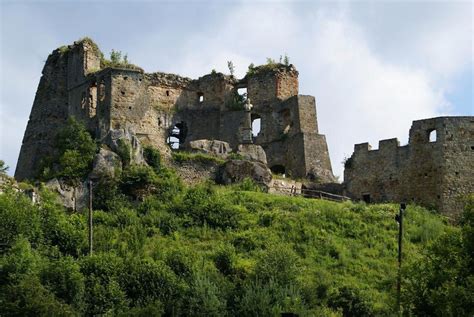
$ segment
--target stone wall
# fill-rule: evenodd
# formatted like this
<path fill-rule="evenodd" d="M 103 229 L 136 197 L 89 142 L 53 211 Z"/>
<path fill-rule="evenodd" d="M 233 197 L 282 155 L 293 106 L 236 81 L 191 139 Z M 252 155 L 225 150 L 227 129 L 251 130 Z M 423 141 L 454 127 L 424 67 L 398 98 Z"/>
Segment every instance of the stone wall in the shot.
<path fill-rule="evenodd" d="M 391 201 L 396 202 L 414 202 L 450 215 L 456 218 L 462 210 L 462 197 L 474 192 L 474 117 L 441 117 L 423 120 L 414 121 L 410 131 L 409 145 L 400 146 L 397 139 L 380 140 L 378 150 L 372 150 L 368 143 L 357 144 L 352 155 L 345 164 L 344 180 L 346 187 L 347 195 L 353 198 L 375 202 Z M 436 140 L 430 141 L 430 134 L 436 134 Z"/>

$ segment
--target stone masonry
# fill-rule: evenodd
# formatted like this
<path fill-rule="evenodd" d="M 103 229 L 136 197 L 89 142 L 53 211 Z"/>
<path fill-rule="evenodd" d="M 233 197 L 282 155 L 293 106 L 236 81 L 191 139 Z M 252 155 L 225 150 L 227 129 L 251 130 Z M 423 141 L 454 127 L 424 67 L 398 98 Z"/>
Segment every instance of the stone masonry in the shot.
<path fill-rule="evenodd" d="M 401 147 L 397 139 L 380 140 L 378 150 L 372 150 L 368 143 L 356 144 L 353 155 L 345 162 L 344 182 L 348 196 L 369 202 L 413 202 L 430 208 L 434 208 L 456 219 L 462 210 L 462 200 L 465 195 L 474 193 L 474 117 L 443 117 L 414 121 L 409 133 L 409 144 Z"/>
<path fill-rule="evenodd" d="M 24 137 L 15 176 L 19 180 L 35 178 L 40 168 L 41 161 L 54 152 L 54 140 L 59 129 L 67 123 L 67 118 L 73 116 L 84 123 L 97 139 L 103 141 L 111 130 L 125 130 L 137 137 L 141 143 L 156 147 L 166 156 L 173 150 L 190 150 L 190 142 L 198 140 L 220 140 L 228 143 L 234 152 L 239 152 L 239 145 L 245 143 L 242 137 L 248 115 L 244 109 L 242 100 L 249 98 L 252 104 L 251 120 L 260 119 L 261 131 L 250 141 L 264 149 L 269 168 L 295 178 L 305 177 L 323 182 L 334 182 L 325 136 L 318 133 L 315 100 L 313 96 L 298 95 L 298 73 L 293 65 L 276 64 L 271 67 L 257 66 L 242 79 L 214 72 L 194 80 L 176 75 L 158 72 L 145 74 L 140 68 L 101 67 L 101 52 L 93 42 L 86 39 L 64 48 L 53 51 L 46 61 Z M 247 89 L 246 95 L 238 95 L 241 89 Z"/>

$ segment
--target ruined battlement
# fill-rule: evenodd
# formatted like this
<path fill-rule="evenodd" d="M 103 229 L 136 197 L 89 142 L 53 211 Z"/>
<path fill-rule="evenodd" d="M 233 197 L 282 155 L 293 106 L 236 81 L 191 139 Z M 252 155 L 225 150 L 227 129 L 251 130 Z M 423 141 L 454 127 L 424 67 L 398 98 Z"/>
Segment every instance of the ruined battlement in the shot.
<path fill-rule="evenodd" d="M 372 150 L 368 143 L 355 144 L 353 155 L 346 161 L 344 176 L 347 194 L 354 198 L 372 202 L 395 201 L 415 202 L 425 206 L 435 208 L 442 212 L 456 216 L 460 211 L 460 201 L 464 195 L 474 192 L 474 117 L 470 116 L 458 117 L 440 117 L 414 121 L 410 130 L 408 144 L 401 147 L 398 139 L 380 140 L 378 149 Z"/>
<path fill-rule="evenodd" d="M 166 156 L 173 150 L 188 149 L 191 141 L 205 139 L 226 141 L 234 151 L 240 144 L 249 142 L 262 146 L 266 154 L 269 167 L 294 177 L 308 177 L 322 181 L 334 181 L 325 136 L 318 133 L 315 97 L 299 95 L 298 72 L 294 66 L 275 63 L 253 67 L 242 79 L 216 72 L 194 79 L 160 72 L 146 73 L 140 67 L 129 64 L 113 64 L 105 59 L 96 44 L 87 38 L 53 51 L 45 64 L 25 134 L 15 175 L 17 179 L 33 178 L 37 175 L 41 161 L 55 151 L 54 142 L 58 130 L 67 123 L 67 118 L 72 116 L 85 123 L 97 140 L 102 140 L 111 130 L 122 129 L 130 131 L 143 143 L 156 147 Z M 248 140 L 244 138 L 245 133 L 254 122 L 259 122 L 260 131 Z M 250 113 L 243 108 L 248 98 L 253 106 Z"/>

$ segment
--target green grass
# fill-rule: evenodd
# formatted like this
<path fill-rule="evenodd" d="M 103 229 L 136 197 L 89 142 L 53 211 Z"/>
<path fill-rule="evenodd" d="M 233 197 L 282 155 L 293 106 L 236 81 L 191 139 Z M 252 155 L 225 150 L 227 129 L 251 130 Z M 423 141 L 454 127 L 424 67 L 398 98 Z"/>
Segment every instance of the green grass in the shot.
<path fill-rule="evenodd" d="M 357 303 L 352 313 L 390 315 L 394 313 L 397 266 L 397 242 L 398 226 L 394 219 L 398 206 L 391 204 L 368 205 L 349 202 L 341 203 L 240 190 L 251 186 L 222 187 L 206 184 L 176 192 L 174 197 L 163 200 L 153 194 L 140 203 L 116 202 L 110 211 L 94 211 L 94 258 L 87 258 L 87 221 L 85 213 L 67 215 L 56 203 L 50 194 L 44 193 L 42 205 L 32 207 L 30 202 L 13 192 L 0 195 L 0 215 L 3 243 L 21 250 L 3 253 L 1 263 L 24 263 L 7 275 L 3 298 L 15 287 L 15 292 L 26 292 L 22 287 L 35 287 L 47 292 L 59 310 L 118 313 L 151 308 L 167 313 L 174 311 L 186 315 L 191 300 L 205 315 L 246 314 L 258 308 L 261 315 L 276 315 L 285 310 L 298 312 L 302 315 L 337 315 L 337 309 L 344 309 L 347 298 Z M 404 257 L 408 263 L 420 259 L 421 250 L 449 228 L 441 217 L 417 206 L 408 206 L 405 220 Z M 81 300 L 62 298 L 55 282 L 45 282 L 43 276 L 50 276 L 51 267 L 65 275 L 66 282 L 73 275 Z M 131 276 L 150 284 L 156 295 L 150 295 L 148 289 L 138 290 L 131 286 Z M 56 266 L 57 257 L 67 259 L 66 273 Z M 96 302 L 86 294 L 101 291 L 104 302 Z M 102 275 L 107 265 L 116 265 L 113 275 Z M 40 285 L 30 285 L 38 276 Z M 85 274 L 95 266 L 93 276 Z"/>
<path fill-rule="evenodd" d="M 209 154 L 201 153 L 195 153 L 185 152 L 179 151 L 181 152 L 173 152 L 172 155 L 173 160 L 178 163 L 182 163 L 190 161 L 192 161 L 204 163 L 210 163 L 221 164 L 225 163 L 225 160 Z"/>

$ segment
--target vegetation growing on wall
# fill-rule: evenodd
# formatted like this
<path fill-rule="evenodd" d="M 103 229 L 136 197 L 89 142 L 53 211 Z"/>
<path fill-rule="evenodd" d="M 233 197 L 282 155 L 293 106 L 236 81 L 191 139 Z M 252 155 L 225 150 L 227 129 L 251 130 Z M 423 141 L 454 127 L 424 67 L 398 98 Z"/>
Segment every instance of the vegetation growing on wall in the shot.
<path fill-rule="evenodd" d="M 270 71 L 274 71 L 279 69 L 283 67 L 290 67 L 290 60 L 286 53 L 284 56 L 280 56 L 280 58 L 278 62 L 275 60 L 271 58 L 267 57 L 266 62 L 267 63 L 259 66 L 255 66 L 252 62 L 248 67 L 248 70 L 246 76 L 246 77 L 251 76 Z"/>
<path fill-rule="evenodd" d="M 106 59 L 102 53 L 100 63 L 102 69 L 105 68 L 110 67 L 125 68 L 129 69 L 142 70 L 141 68 L 131 63 L 128 59 L 128 55 L 127 54 L 123 54 L 121 53 L 123 52 L 112 49 L 109 59 Z"/>

